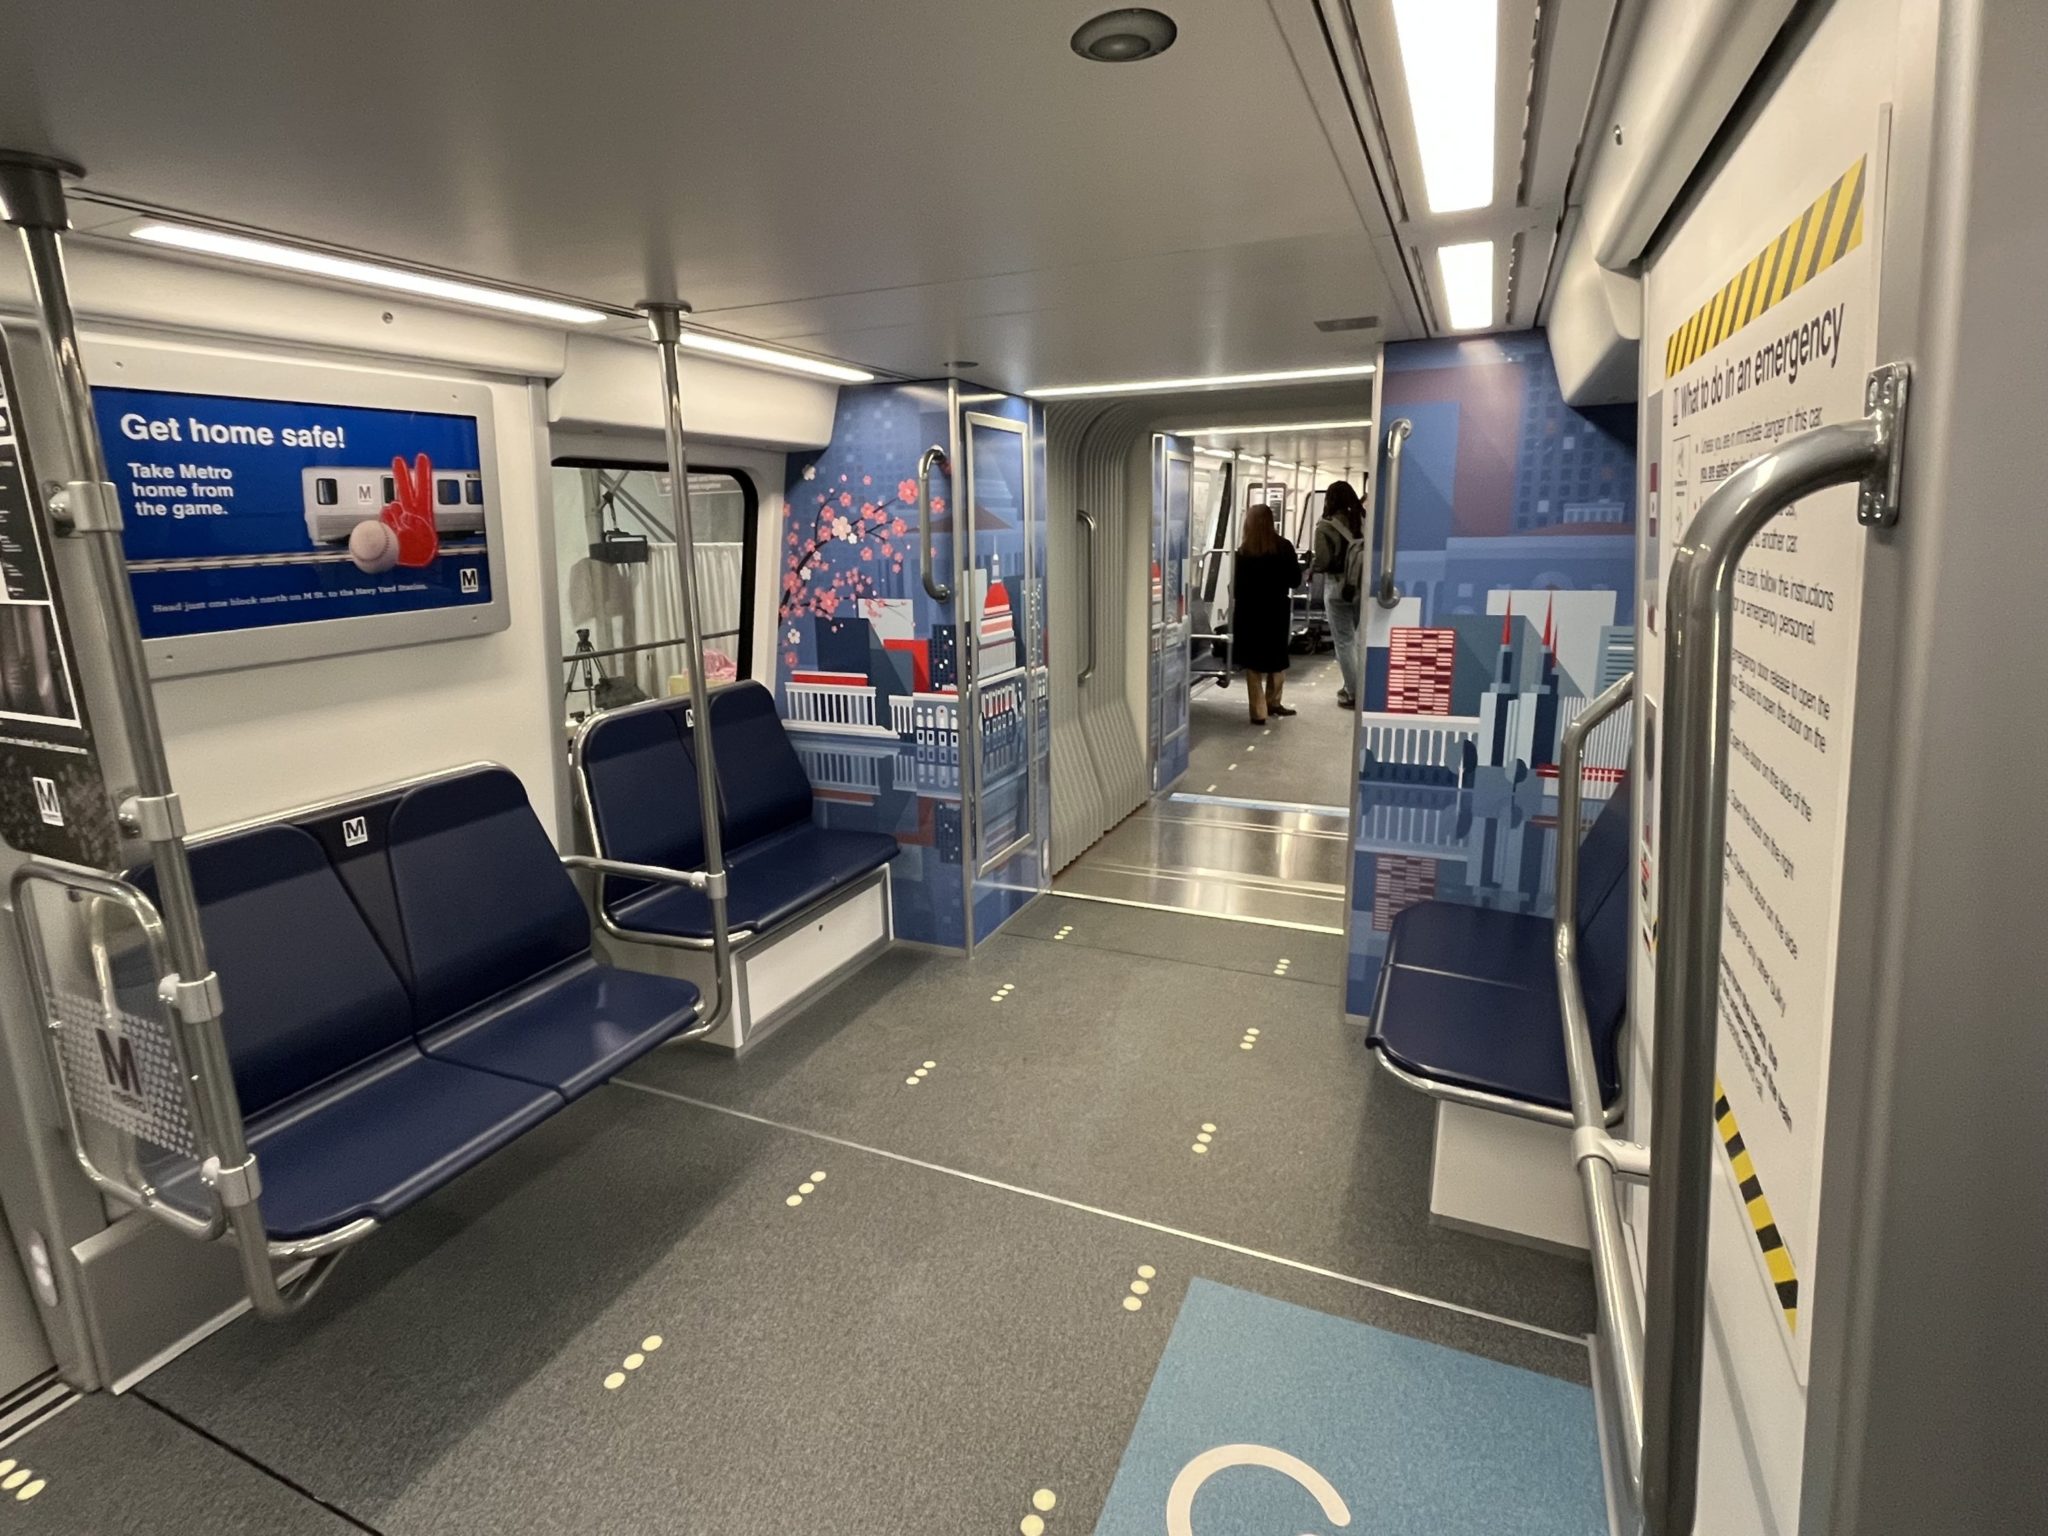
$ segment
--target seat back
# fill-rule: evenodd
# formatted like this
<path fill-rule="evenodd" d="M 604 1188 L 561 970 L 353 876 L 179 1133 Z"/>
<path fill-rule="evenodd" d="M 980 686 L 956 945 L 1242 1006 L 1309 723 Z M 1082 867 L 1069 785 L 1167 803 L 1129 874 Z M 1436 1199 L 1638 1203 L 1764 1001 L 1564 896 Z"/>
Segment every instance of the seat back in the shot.
<path fill-rule="evenodd" d="M 1625 880 L 1632 842 L 1633 800 L 1631 784 L 1625 777 L 1608 799 L 1581 842 L 1578 854 L 1577 920 L 1582 932 L 1616 884 Z"/>
<path fill-rule="evenodd" d="M 488 766 L 403 790 L 389 816 L 386 858 L 408 961 L 417 1026 L 424 1028 L 590 951 L 589 924 L 583 902 L 536 815 L 518 778 L 504 768 Z"/>
<path fill-rule="evenodd" d="M 700 869 L 704 862 L 703 827 L 695 761 L 684 716 L 686 702 L 679 699 L 654 708 L 600 715 L 585 734 L 582 751 L 583 775 L 601 853 L 608 858 L 681 870 Z M 603 895 L 608 907 L 646 888 L 648 883 L 607 878 Z"/>
<path fill-rule="evenodd" d="M 791 826 L 810 822 L 814 797 L 810 780 L 785 731 L 768 688 L 751 680 L 719 690 L 709 701 L 725 835 L 731 847 L 738 848 Z"/>
<path fill-rule="evenodd" d="M 223 1002 L 222 1028 L 243 1113 L 248 1118 L 409 1039 L 413 1027 L 411 1003 L 398 977 L 316 840 L 298 826 L 271 823 L 191 848 L 189 858 L 210 962 L 220 978 Z M 154 870 L 138 871 L 134 883 L 156 899 Z"/>
<path fill-rule="evenodd" d="M 1625 779 L 1608 801 L 1581 846 L 1579 872 L 1578 962 L 1581 989 L 1603 1093 L 1610 1103 L 1619 1090 L 1616 1038 L 1626 1014 L 1630 933 L 1631 887 L 1627 876 L 1634 822 L 1632 788 Z"/>

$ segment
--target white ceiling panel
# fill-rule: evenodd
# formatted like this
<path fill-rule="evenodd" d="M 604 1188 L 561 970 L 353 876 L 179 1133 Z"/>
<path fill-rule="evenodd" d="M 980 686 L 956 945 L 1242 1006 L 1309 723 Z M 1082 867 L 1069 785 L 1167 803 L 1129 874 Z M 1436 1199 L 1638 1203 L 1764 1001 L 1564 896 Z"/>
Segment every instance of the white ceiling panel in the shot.
<path fill-rule="evenodd" d="M 719 328 L 811 347 L 898 372 L 925 372 L 948 356 L 975 356 L 992 382 L 1016 386 L 1104 377 L 1304 366 L 1368 357 L 1375 332 L 1320 336 L 1309 323 L 1325 314 L 1393 311 L 1374 236 L 1365 225 L 1269 8 L 1249 0 L 1166 0 L 1181 37 L 1162 58 L 1126 67 L 1087 63 L 1067 48 L 1072 28 L 1103 5 L 1069 0 L 892 0 L 887 4 L 800 0 L 588 0 L 572 5 L 526 0 L 361 0 L 340 8 L 247 0 L 170 0 L 139 13 L 129 0 L 10 0 L 0 72 L 0 142 L 82 161 L 92 189 L 264 229 L 617 304 L 676 292 Z"/>

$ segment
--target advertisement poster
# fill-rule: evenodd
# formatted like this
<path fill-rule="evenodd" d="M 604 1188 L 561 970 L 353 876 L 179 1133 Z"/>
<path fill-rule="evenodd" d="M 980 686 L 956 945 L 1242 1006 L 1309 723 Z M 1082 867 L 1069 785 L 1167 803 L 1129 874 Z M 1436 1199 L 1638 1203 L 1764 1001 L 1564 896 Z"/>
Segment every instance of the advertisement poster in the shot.
<path fill-rule="evenodd" d="M 48 534 L 37 481 L 16 417 L 15 385 L 4 335 L 0 333 L 0 838 L 17 850 L 101 868 L 117 867 L 118 837 L 86 716 L 60 598 L 51 571 Z"/>
<path fill-rule="evenodd" d="M 1749 1217 L 1760 1281 L 1772 1295 L 1795 1370 L 1803 1382 L 1809 1353 L 1800 1292 L 1811 1284 L 1817 1221 L 1863 579 L 1870 534 L 1857 522 L 1854 486 L 1819 493 L 1778 515 L 1757 535 L 1736 571 L 1720 988 L 1720 1079 L 1715 1114 L 1724 1167 Z M 1801 432 L 1863 416 L 1866 379 L 1875 361 L 1876 256 L 1884 166 L 1881 139 L 1848 164 L 1819 168 L 1802 207 L 1780 208 L 1735 249 L 1738 260 L 1717 291 L 1676 295 L 1688 307 L 1665 334 L 1661 422 L 1670 535 L 1659 542 L 1662 577 L 1696 509 L 1739 467 Z"/>
<path fill-rule="evenodd" d="M 93 391 L 99 429 L 125 522 L 124 540 L 142 634 L 146 640 L 489 604 L 492 593 L 487 543 L 493 485 L 483 466 L 475 416 L 100 386 Z"/>

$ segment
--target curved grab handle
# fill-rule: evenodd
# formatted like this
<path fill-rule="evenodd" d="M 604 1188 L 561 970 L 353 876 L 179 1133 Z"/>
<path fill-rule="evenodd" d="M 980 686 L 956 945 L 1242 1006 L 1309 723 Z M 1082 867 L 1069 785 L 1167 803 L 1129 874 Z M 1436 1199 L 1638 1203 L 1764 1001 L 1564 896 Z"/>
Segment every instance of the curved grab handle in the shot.
<path fill-rule="evenodd" d="M 1668 581 L 1664 667 L 1665 760 L 1660 773 L 1654 1080 L 1646 1310 L 1643 1499 L 1646 1536 L 1684 1536 L 1692 1530 L 1697 1500 L 1702 1367 L 1714 1137 L 1714 1112 L 1729 746 L 1729 705 L 1736 566 L 1768 519 L 1802 498 L 1832 486 L 1862 482 L 1857 518 L 1867 526 L 1888 526 L 1898 517 L 1908 369 L 1892 363 L 1869 375 L 1864 418 L 1804 432 L 1743 466 L 1708 497 L 1682 533 Z"/>
<path fill-rule="evenodd" d="M 1076 685 L 1085 684 L 1092 676 L 1096 668 L 1097 654 L 1096 581 L 1096 546 L 1099 529 L 1095 516 L 1084 510 L 1077 510 L 1077 519 L 1087 533 L 1086 552 L 1081 564 L 1087 573 L 1087 597 L 1085 610 L 1086 660 L 1076 675 Z"/>
<path fill-rule="evenodd" d="M 1414 428 L 1411 421 L 1402 417 L 1389 424 L 1387 442 L 1386 516 L 1382 539 L 1380 568 L 1376 589 L 1377 600 L 1382 607 L 1393 608 L 1399 605 L 1400 595 L 1395 584 L 1403 444 Z"/>
<path fill-rule="evenodd" d="M 953 592 L 949 585 L 935 580 L 933 573 L 934 556 L 932 543 L 930 477 L 934 462 L 944 464 L 951 475 L 950 459 L 942 447 L 934 445 L 927 448 L 920 457 L 916 474 L 922 566 L 922 582 L 925 590 L 934 601 L 942 603 L 950 601 Z"/>

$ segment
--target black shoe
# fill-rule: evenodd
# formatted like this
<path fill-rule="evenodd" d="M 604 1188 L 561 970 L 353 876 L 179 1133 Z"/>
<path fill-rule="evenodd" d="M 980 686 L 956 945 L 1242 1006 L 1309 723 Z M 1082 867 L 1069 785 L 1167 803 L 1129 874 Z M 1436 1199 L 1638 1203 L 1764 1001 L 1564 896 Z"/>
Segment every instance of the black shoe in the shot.
<path fill-rule="evenodd" d="M 1350 708 L 1354 706 L 1355 702 L 1354 696 L 1348 692 L 1340 691 L 1335 698 L 1339 707 Z"/>
<path fill-rule="evenodd" d="M 1293 717 L 1299 712 L 1292 707 L 1277 704 L 1270 707 L 1271 714 L 1277 717 Z"/>

